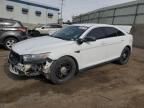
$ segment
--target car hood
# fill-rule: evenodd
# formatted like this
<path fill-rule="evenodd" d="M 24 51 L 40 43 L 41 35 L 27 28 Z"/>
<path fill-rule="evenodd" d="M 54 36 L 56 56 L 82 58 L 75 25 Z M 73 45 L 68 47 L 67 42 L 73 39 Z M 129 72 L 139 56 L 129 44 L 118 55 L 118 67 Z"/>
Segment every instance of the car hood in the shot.
<path fill-rule="evenodd" d="M 52 37 L 44 36 L 42 37 L 34 38 L 25 40 L 18 43 L 13 46 L 12 49 L 13 51 L 21 55 L 28 54 L 36 54 L 50 52 L 57 49 L 58 48 L 65 47 L 63 46 L 71 44 L 74 42 L 72 41 L 68 41 Z"/>

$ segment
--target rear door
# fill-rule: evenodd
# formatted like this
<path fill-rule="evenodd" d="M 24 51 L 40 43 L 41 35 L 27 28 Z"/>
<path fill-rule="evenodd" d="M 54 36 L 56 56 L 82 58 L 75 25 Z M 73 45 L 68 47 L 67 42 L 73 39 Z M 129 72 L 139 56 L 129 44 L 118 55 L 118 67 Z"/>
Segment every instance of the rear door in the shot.
<path fill-rule="evenodd" d="M 113 27 L 104 27 L 106 35 L 106 36 L 102 44 L 104 45 L 102 46 L 105 46 L 106 59 L 107 61 L 120 57 L 122 51 L 124 47 L 123 44 L 125 40 L 125 34 L 121 31 Z"/>

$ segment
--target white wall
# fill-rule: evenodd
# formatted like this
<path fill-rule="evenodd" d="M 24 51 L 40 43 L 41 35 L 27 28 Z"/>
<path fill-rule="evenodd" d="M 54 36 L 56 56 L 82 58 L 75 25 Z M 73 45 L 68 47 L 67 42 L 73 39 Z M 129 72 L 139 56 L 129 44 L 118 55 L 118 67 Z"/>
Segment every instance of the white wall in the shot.
<path fill-rule="evenodd" d="M 22 23 L 35 24 L 42 24 L 53 23 L 57 23 L 58 19 L 58 11 L 56 11 L 52 10 L 39 7 L 32 6 L 24 4 L 14 2 L 5 0 L 0 0 L 0 18 L 9 18 L 21 21 Z M 14 6 L 14 10 L 11 12 L 7 11 L 6 7 L 7 5 L 11 5 Z M 22 8 L 25 8 L 29 10 L 28 14 L 23 14 L 22 12 Z M 41 16 L 36 16 L 35 11 L 41 11 Z M 54 16 L 52 18 L 48 18 L 48 13 L 53 13 Z"/>

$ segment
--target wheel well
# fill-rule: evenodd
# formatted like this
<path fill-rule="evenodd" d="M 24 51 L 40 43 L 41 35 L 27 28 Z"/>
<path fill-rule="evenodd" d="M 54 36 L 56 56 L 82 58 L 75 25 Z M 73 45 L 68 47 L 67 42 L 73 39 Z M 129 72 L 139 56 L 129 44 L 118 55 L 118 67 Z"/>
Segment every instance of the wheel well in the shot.
<path fill-rule="evenodd" d="M 14 36 L 7 36 L 3 39 L 3 43 L 4 43 L 6 39 L 11 38 L 13 38 L 17 40 L 18 41 L 19 41 L 18 38 L 17 38 Z"/>
<path fill-rule="evenodd" d="M 79 66 L 77 61 L 73 56 L 65 55 L 68 57 L 72 58 L 74 61 L 76 65 L 77 70 L 76 74 L 79 70 Z"/>
<path fill-rule="evenodd" d="M 128 44 L 125 48 L 126 48 L 126 47 L 130 49 L 131 52 L 131 48 Z"/>

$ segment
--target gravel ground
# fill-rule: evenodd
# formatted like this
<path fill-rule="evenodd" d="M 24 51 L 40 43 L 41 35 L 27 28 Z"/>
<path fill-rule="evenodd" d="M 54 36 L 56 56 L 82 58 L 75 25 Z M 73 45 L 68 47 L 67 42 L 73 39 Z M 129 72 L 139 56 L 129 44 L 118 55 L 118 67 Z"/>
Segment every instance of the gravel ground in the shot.
<path fill-rule="evenodd" d="M 111 63 L 99 66 L 93 69 L 85 71 L 79 74 L 74 78 L 70 81 L 62 85 L 53 85 L 47 81 L 41 76 L 29 78 L 25 77 L 20 78 L 12 75 L 8 72 L 7 56 L 9 52 L 1 48 L 0 51 L 0 108 L 55 108 L 59 107 L 60 108 L 144 108 L 144 50 L 136 48 L 134 48 L 133 53 L 129 62 L 129 64 L 122 66 Z"/>

